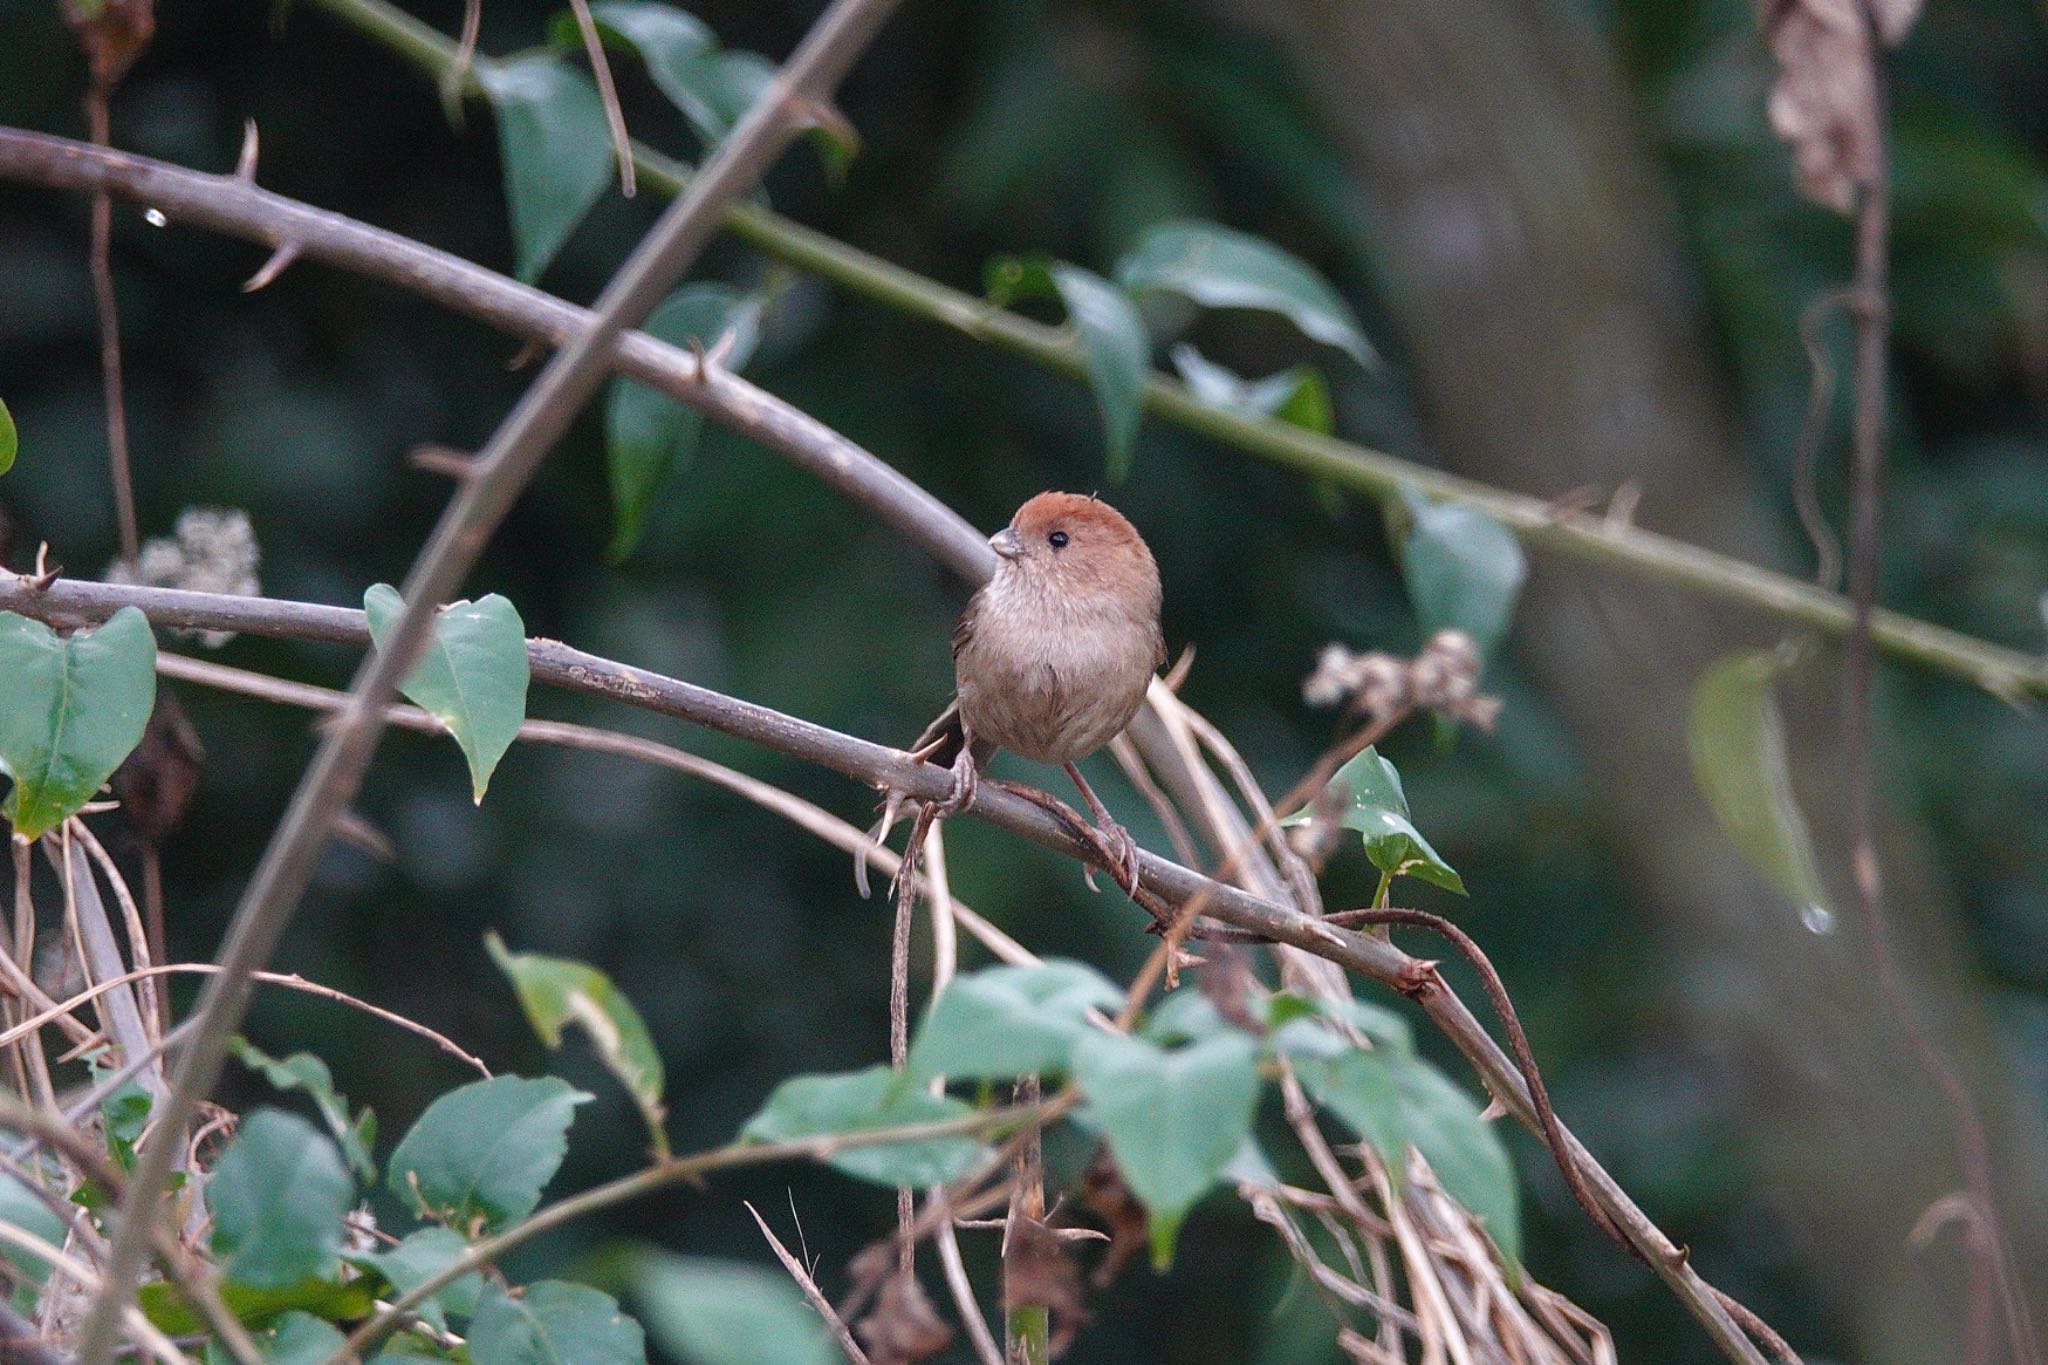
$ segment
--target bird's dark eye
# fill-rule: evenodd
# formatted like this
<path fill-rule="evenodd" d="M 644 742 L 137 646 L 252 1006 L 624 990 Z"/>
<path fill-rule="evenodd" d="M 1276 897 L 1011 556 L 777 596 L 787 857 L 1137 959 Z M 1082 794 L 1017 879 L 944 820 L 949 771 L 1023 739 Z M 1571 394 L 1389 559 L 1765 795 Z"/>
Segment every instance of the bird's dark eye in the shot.
<path fill-rule="evenodd" d="M 1065 532 L 1058 529 L 1049 534 L 1047 539 L 1050 546 L 1056 550 L 1064 548 L 1069 542 L 1069 535 Z"/>

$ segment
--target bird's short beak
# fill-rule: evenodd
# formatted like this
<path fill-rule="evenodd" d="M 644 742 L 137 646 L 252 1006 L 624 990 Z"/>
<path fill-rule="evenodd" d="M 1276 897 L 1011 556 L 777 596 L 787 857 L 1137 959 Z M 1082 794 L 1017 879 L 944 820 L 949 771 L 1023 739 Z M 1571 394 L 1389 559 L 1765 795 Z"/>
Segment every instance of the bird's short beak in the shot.
<path fill-rule="evenodd" d="M 988 544 L 1003 559 L 1014 560 L 1022 555 L 1024 547 L 1021 539 L 1015 529 L 1007 527 L 990 537 Z"/>

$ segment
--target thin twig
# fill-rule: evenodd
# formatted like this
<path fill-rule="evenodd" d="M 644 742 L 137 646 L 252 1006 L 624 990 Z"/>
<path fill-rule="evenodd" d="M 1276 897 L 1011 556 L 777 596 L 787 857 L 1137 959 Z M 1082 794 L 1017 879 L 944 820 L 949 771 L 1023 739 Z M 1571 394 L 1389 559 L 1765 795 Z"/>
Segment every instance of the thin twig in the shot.
<path fill-rule="evenodd" d="M 854 1338 L 853 1334 L 823 1294 L 807 1269 L 785 1246 L 772 1231 L 762 1216 L 750 1201 L 742 1201 L 781 1264 L 797 1283 L 813 1309 L 821 1316 L 832 1331 L 846 1357 L 856 1365 L 868 1365 L 868 1358 Z"/>
<path fill-rule="evenodd" d="M 1860 187 L 1856 207 L 1854 281 L 1848 302 L 1855 338 L 1851 500 L 1847 582 L 1853 620 L 1845 644 L 1842 696 L 1843 781 L 1852 881 L 1878 993 L 1923 1070 L 1944 1095 L 1957 1159 L 1981 1223 L 1981 1235 L 1968 1241 L 1972 1273 L 1964 1358 L 1973 1365 L 1988 1355 L 1993 1303 L 2002 1303 L 2008 1348 L 2016 1365 L 2039 1365 L 2041 1355 L 2028 1308 L 2018 1288 L 2012 1253 L 1998 1204 L 1988 1138 L 1975 1098 L 1942 1044 L 1932 1034 L 1894 960 L 1884 905 L 1871 751 L 1876 611 L 1880 564 L 1890 312 L 1888 269 L 1890 187 L 1884 170 Z M 1866 124 L 1876 142 L 1875 165 L 1887 167 L 1886 126 L 1875 54 L 1882 50 L 1877 17 L 1866 0 L 1860 5 L 1873 67 Z"/>
<path fill-rule="evenodd" d="M 636 195 L 635 169 L 631 141 L 605 49 L 587 0 L 570 0 L 570 4 L 597 87 L 614 150 L 622 195 L 630 199 Z"/>
<path fill-rule="evenodd" d="M 104 190 L 92 198 L 90 221 L 90 272 L 98 321 L 110 474 L 122 560 L 133 566 L 139 557 L 139 532 L 133 489 L 125 404 L 119 315 L 111 267 L 111 197 Z M 85 101 L 89 136 L 94 146 L 110 147 L 110 108 L 113 80 L 96 72 L 90 81 Z"/>

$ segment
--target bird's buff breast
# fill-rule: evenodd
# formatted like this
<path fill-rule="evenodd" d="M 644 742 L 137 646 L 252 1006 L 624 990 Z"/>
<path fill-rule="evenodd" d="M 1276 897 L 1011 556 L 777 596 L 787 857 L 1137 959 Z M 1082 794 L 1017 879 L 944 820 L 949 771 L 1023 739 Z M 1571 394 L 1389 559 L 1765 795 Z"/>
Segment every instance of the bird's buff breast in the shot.
<path fill-rule="evenodd" d="M 1053 764 L 1076 760 L 1103 747 L 1125 728 L 1142 702 L 1154 665 L 1153 634 L 1124 613 L 1068 603 L 1052 607 L 1028 592 L 1004 592 L 1002 583 L 992 583 L 976 613 L 974 633 L 955 659 L 961 714 L 975 736 L 1033 760 Z"/>

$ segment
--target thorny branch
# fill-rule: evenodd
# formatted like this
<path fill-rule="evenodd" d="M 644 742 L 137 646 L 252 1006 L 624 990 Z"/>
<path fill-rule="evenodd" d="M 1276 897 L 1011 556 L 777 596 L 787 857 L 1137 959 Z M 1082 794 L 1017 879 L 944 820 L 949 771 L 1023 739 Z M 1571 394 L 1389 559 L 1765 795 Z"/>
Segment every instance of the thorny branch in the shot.
<path fill-rule="evenodd" d="M 527 651 L 536 682 L 617 700 L 727 733 L 845 774 L 873 788 L 894 787 L 916 800 L 937 801 L 949 794 L 951 778 L 903 753 L 673 678 L 595 656 L 554 641 L 531 640 Z M 123 605 L 136 605 L 157 625 L 233 630 L 253 634 L 367 645 L 369 636 L 362 611 L 314 604 L 58 579 L 39 591 L 31 578 L 0 576 L 0 607 L 49 622 L 102 622 Z M 1208 919 L 1338 964 L 1398 991 L 1411 986 L 1425 965 L 1381 938 L 1359 934 L 1141 851 L 1140 886 L 1170 906 L 1183 907 L 1198 898 Z M 1558 1133 L 1601 1208 L 1734 1360 L 1762 1361 L 1706 1281 L 1562 1124 Z M 1495 1098 L 1533 1132 L 1542 1129 L 1534 1099 L 1517 1066 L 1448 985 L 1422 994 L 1417 1002 L 1472 1063 Z M 1088 859 L 1098 853 L 1044 808 L 991 783 L 982 785 L 968 813 L 1073 857 Z"/>

